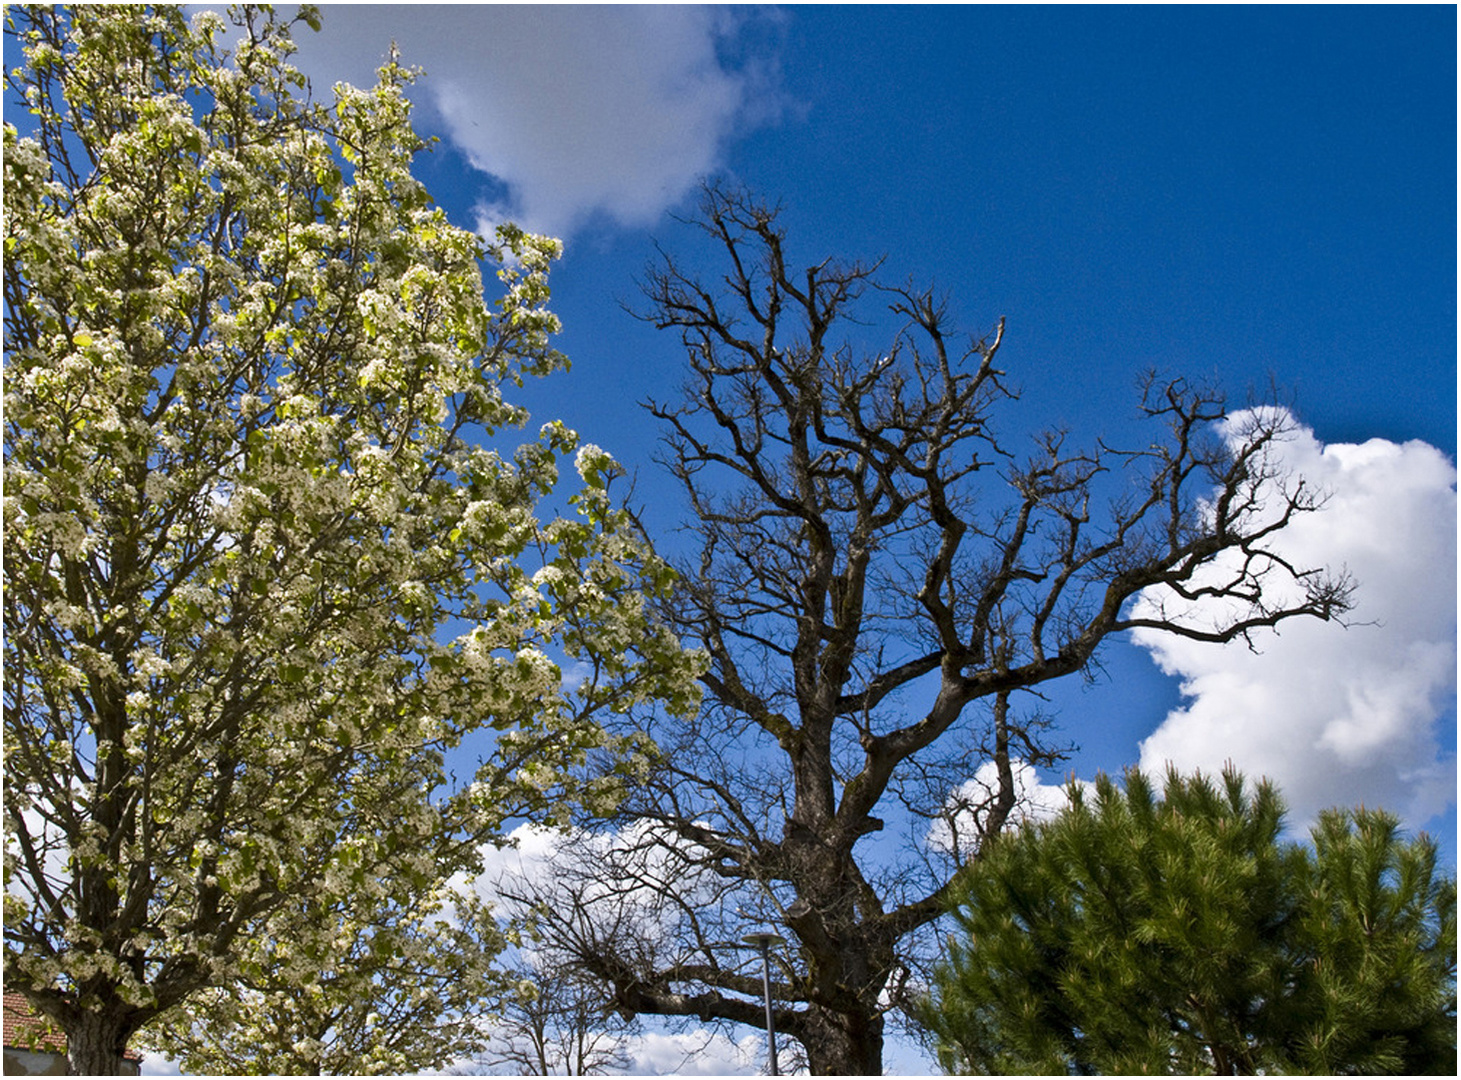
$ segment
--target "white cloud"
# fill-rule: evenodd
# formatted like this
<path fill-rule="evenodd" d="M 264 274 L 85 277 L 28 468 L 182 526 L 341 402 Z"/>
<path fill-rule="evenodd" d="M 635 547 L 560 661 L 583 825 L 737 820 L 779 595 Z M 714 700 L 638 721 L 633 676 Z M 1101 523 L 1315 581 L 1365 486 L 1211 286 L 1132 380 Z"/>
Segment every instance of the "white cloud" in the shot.
<path fill-rule="evenodd" d="M 625 1071 L 630 1075 L 674 1075 L 683 1076 L 756 1075 L 766 1059 L 765 1035 L 747 1035 L 736 1041 L 723 1033 L 700 1030 L 684 1032 L 648 1032 L 629 1038 L 625 1043 L 631 1066 Z M 784 1036 L 778 1038 L 778 1047 L 783 1046 Z"/>
<path fill-rule="evenodd" d="M 483 870 L 471 885 L 480 897 L 506 914 L 520 909 L 523 896 L 530 896 L 584 925 L 630 927 L 639 949 L 666 956 L 695 946 L 683 936 L 684 904 L 713 906 L 719 885 L 698 863 L 704 852 L 693 845 L 681 846 L 664 827 L 640 820 L 616 831 L 594 833 L 583 831 L 563 832 L 527 823 L 512 830 L 513 848 L 483 848 Z M 532 959 L 537 951 L 526 944 L 522 952 Z"/>
<path fill-rule="evenodd" d="M 141 1076 L 178 1076 L 182 1075 L 179 1061 L 159 1053 L 150 1051 L 142 1053 L 142 1059 L 139 1070 Z"/>
<path fill-rule="evenodd" d="M 931 823 L 926 841 L 931 850 L 953 856 L 961 862 L 977 850 L 985 821 L 999 792 L 998 765 L 989 760 L 981 765 L 974 776 L 952 792 L 939 817 Z M 1007 820 L 1010 826 L 1030 821 L 1043 821 L 1055 816 L 1070 804 L 1064 785 L 1049 785 L 1041 782 L 1037 770 L 1025 761 L 1018 760 L 1011 763 L 1016 801 Z"/>
<path fill-rule="evenodd" d="M 384 5 L 325 7 L 322 33 L 301 32 L 297 63 L 321 93 L 340 79 L 367 87 L 393 40 L 404 63 L 427 71 L 414 97 L 434 109 L 445 125 L 448 139 L 474 166 L 507 186 L 506 198 L 481 206 L 481 226 L 509 216 L 527 228 L 562 236 L 600 212 L 622 226 L 647 226 L 683 198 L 701 176 L 719 169 L 728 139 L 777 115 L 776 48 L 756 45 L 778 18 L 769 11 L 686 6 Z"/>
<path fill-rule="evenodd" d="M 525 823 L 512 831 L 513 848 L 484 848 L 484 869 L 473 885 L 484 900 L 500 900 L 499 888 L 536 890 L 561 910 L 579 901 L 606 905 L 605 917 L 631 920 L 640 946 L 667 947 L 674 937 L 674 904 L 665 905 L 664 898 L 670 887 L 693 903 L 697 890 L 697 874 L 689 873 L 658 837 L 657 826 L 637 822 L 618 832 L 569 834 Z M 615 1034 L 614 1039 L 621 1047 L 625 1075 L 756 1075 L 766 1059 L 764 1034 L 752 1033 L 736 1039 L 719 1030 L 647 1016 L 636 1029 Z M 611 862 L 628 871 L 639 884 L 613 893 L 605 882 L 584 880 L 584 873 Z M 543 962 L 535 949 L 527 943 L 518 951 L 533 965 Z"/>
<path fill-rule="evenodd" d="M 1291 812 L 1290 825 L 1303 828 L 1324 806 L 1384 805 L 1417 826 L 1455 800 L 1455 754 L 1445 752 L 1438 741 L 1437 720 L 1454 714 L 1456 679 L 1456 469 L 1442 452 L 1422 442 L 1323 445 L 1302 426 L 1278 449 L 1283 464 L 1331 495 L 1321 512 L 1300 516 L 1280 534 L 1279 550 L 1298 565 L 1347 567 L 1359 584 L 1350 626 L 1296 619 L 1255 640 L 1256 652 L 1239 643 L 1218 647 L 1145 630 L 1133 635 L 1165 672 L 1179 677 L 1185 700 L 1141 746 L 1141 769 L 1159 777 L 1169 761 L 1183 770 L 1219 771 L 1229 760 L 1250 777 L 1267 776 L 1279 784 Z M 1136 609 L 1153 602 L 1143 596 Z"/>
<path fill-rule="evenodd" d="M 483 870 L 476 880 L 475 887 L 482 898 L 491 900 L 495 892 L 495 883 L 506 877 L 519 878 L 537 883 L 547 880 L 551 874 L 550 863 L 564 835 L 558 830 L 531 824 L 524 824 L 513 829 L 509 836 L 513 846 L 497 847 L 491 844 L 482 848 Z"/>
<path fill-rule="evenodd" d="M 64 907 L 69 910 L 75 902 L 70 892 L 74 883 L 70 863 L 70 848 L 68 839 L 61 827 L 54 823 L 55 805 L 47 799 L 38 807 L 32 798 L 24 796 L 12 785 L 6 793 L 9 812 L 19 812 L 17 830 L 13 832 L 7 821 L 4 844 L 7 861 L 14 860 L 15 871 L 7 875 L 5 891 L 33 908 L 43 905 L 34 875 L 22 857 L 22 847 L 18 830 L 22 828 L 39 858 L 39 869 L 49 893 L 62 898 Z M 72 789 L 80 797 L 85 797 L 79 780 L 72 777 Z"/>

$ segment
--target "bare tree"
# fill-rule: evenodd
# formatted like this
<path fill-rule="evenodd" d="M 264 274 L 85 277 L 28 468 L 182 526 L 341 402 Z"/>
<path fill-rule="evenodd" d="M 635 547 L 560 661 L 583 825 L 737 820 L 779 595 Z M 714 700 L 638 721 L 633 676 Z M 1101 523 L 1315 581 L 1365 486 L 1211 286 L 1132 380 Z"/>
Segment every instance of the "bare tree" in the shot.
<path fill-rule="evenodd" d="M 620 1018 L 599 985 L 569 965 L 558 965 L 553 958 L 541 957 L 518 972 L 523 976 L 519 994 L 506 996 L 491 1031 L 488 1048 L 478 1059 L 494 1073 L 507 1069 L 520 1076 L 583 1076 L 623 1072 L 631 1065 L 626 1039 L 634 1027 L 634 1018 Z"/>
<path fill-rule="evenodd" d="M 681 587 L 665 613 L 683 637 L 708 652 L 704 707 L 695 721 L 646 720 L 662 754 L 620 811 L 648 858 L 599 859 L 589 881 L 557 880 L 558 901 L 539 903 L 540 930 L 583 971 L 602 981 L 620 1011 L 764 1026 L 759 965 L 743 935 L 771 926 L 789 942 L 774 958 L 775 1026 L 802 1047 L 815 1074 L 879 1074 L 887 1014 L 898 1007 L 930 925 L 985 836 L 996 834 L 1015 810 L 1018 762 L 1053 763 L 1061 752 L 1045 740 L 1044 720 L 1021 720 L 1020 695 L 1090 670 L 1108 636 L 1140 626 L 1222 644 L 1301 615 L 1331 620 L 1349 608 L 1348 578 L 1287 563 L 1272 543 L 1294 516 L 1317 509 L 1321 496 L 1281 470 L 1275 450 L 1290 420 L 1283 409 L 1253 409 L 1230 417 L 1218 395 L 1183 381 L 1147 383 L 1142 408 L 1162 435 L 1141 450 L 1070 450 L 1062 434 L 1043 435 L 1023 462 L 995 435 L 997 412 L 1014 394 L 996 363 L 1004 322 L 983 339 L 961 340 L 934 292 L 879 284 L 876 267 L 825 260 L 799 272 L 789 265 L 777 211 L 740 192 L 709 188 L 697 223 L 722 251 L 724 276 L 707 284 L 667 255 L 644 284 L 655 326 L 680 332 L 692 372 L 681 404 L 649 403 L 667 430 L 665 462 L 689 498 L 696 551 L 680 562 Z M 877 328 L 870 302 L 881 296 L 900 325 L 880 351 L 865 353 L 855 340 Z M 963 839 L 929 851 L 929 818 L 943 812 L 966 824 Z M 950 796 L 983 765 L 987 796 L 961 808 Z M 883 834 L 887 817 L 909 829 L 908 843 Z M 1129 600 L 1157 596 L 1135 615 Z"/>

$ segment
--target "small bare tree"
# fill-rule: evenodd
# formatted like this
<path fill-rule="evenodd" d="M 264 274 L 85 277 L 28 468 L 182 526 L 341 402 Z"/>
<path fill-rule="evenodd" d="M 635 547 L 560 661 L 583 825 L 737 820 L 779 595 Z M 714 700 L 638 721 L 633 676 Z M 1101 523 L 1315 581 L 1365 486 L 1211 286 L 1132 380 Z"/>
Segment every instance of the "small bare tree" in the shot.
<path fill-rule="evenodd" d="M 568 965 L 560 966 L 545 957 L 519 971 L 523 978 L 519 993 L 505 997 L 489 1038 L 488 1047 L 478 1060 L 496 1073 L 506 1069 L 523 1076 L 585 1076 L 625 1072 L 631 1064 L 626 1041 L 635 1021 L 618 1016 L 599 984 Z"/>
<path fill-rule="evenodd" d="M 776 1029 L 798 1042 L 815 1074 L 880 1074 L 887 1012 L 898 1007 L 925 940 L 967 862 L 1015 810 L 1018 763 L 1058 760 L 1038 722 L 1021 721 L 1016 695 L 1089 670 L 1107 637 L 1138 626 L 1223 644 L 1295 617 L 1337 618 L 1349 607 L 1348 578 L 1286 562 L 1273 543 L 1294 516 L 1317 509 L 1321 497 L 1282 469 L 1275 451 L 1289 421 L 1283 409 L 1255 409 L 1229 417 L 1219 396 L 1184 382 L 1148 382 L 1142 407 L 1162 435 L 1140 450 L 1071 450 L 1059 433 L 1037 438 L 1035 454 L 1021 462 L 995 434 L 998 408 L 1014 395 L 996 361 L 1004 328 L 963 343 L 933 292 L 878 284 L 875 266 L 824 261 L 798 272 L 789 264 L 777 212 L 738 192 L 709 188 L 698 224 L 723 251 L 725 275 L 706 284 L 668 255 L 645 283 L 655 325 L 681 333 L 692 373 L 681 404 L 649 403 L 668 431 L 666 463 L 689 497 L 696 552 L 681 561 L 682 586 L 665 612 L 682 637 L 708 652 L 704 706 L 696 721 L 644 719 L 663 753 L 622 808 L 620 824 L 637 823 L 632 850 L 658 849 L 655 857 L 600 859 L 555 902 L 539 894 L 540 930 L 583 971 L 602 981 L 620 1011 L 764 1026 L 759 959 L 742 938 L 770 926 L 786 938 L 772 981 Z M 873 326 L 864 302 L 883 296 L 901 326 L 878 352 L 862 352 L 852 336 Z M 964 823 L 963 840 L 929 849 L 929 819 L 944 812 Z M 983 765 L 987 797 L 951 811 L 950 796 Z M 893 815 L 911 832 L 906 844 L 876 836 Z M 1161 600 L 1132 613 L 1138 593 Z"/>

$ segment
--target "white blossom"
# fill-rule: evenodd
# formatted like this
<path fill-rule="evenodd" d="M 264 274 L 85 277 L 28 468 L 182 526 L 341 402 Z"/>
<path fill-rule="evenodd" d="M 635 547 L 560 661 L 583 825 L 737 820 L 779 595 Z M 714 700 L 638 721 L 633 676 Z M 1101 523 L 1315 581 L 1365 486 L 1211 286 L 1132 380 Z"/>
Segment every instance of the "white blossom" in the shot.
<path fill-rule="evenodd" d="M 642 595 L 666 589 L 670 576 L 604 490 L 618 466 L 560 424 L 547 424 L 516 453 L 496 452 L 527 414 L 502 396 L 522 378 L 565 366 L 551 345 L 548 270 L 561 245 L 504 225 L 491 247 L 450 224 L 413 177 L 408 72 L 390 63 L 373 89 L 338 87 L 332 107 L 306 102 L 285 60 L 293 46 L 280 16 L 258 11 L 227 62 L 217 15 L 102 6 L 12 11 L 27 58 L 14 80 L 38 110 L 24 131 L 5 125 L 5 778 L 7 981 L 63 989 L 96 979 L 95 1006 L 159 1024 L 153 1035 L 210 1072 L 255 1053 L 273 1069 L 412 1072 L 473 1038 L 449 1013 L 489 994 L 497 930 L 470 904 L 445 928 L 443 882 L 473 868 L 475 846 L 512 814 L 562 815 L 576 798 L 606 809 L 617 788 L 581 775 L 591 753 L 624 751 L 597 726 L 598 710 L 654 699 L 693 709 L 696 664 L 653 619 Z M 485 728 L 501 749 L 461 791 L 450 786 L 442 755 Z M 543 522 L 538 504 L 557 480 L 557 457 L 575 451 L 583 484 L 565 517 Z M 370 1033 L 394 1020 L 379 995 L 397 992 L 417 1031 L 402 1050 Z M 91 172 L 74 180 L 46 151 L 78 145 L 84 120 Z M 593 658 L 593 676 L 566 687 L 555 657 Z M 498 449 L 470 445 L 446 426 L 463 415 Z M 310 1025 L 341 1003 L 354 1011 L 325 1039 Z M 483 254 L 498 277 L 484 298 Z M 44 808 L 45 836 L 25 807 Z"/>

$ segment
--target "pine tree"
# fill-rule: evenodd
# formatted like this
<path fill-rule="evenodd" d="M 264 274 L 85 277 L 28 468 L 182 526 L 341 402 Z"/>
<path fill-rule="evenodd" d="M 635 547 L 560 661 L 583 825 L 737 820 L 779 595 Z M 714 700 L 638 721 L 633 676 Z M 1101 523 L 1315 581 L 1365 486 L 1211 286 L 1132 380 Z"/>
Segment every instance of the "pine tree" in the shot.
<path fill-rule="evenodd" d="M 1169 773 L 1160 800 L 1146 777 L 1132 770 L 1123 789 L 1103 776 L 1090 793 L 1072 784 L 1068 811 L 995 840 L 972 873 L 954 914 L 960 929 L 923 1012 L 946 1069 L 984 1073 L 1061 1073 L 1452 1072 L 1455 1061 L 1455 882 L 1437 873 L 1435 846 L 1426 838 L 1405 841 L 1395 818 L 1381 811 L 1327 811 L 1313 832 L 1314 848 L 1282 840 L 1284 805 L 1271 783 L 1249 788 L 1238 773 L 1226 770 L 1221 782 Z"/>

